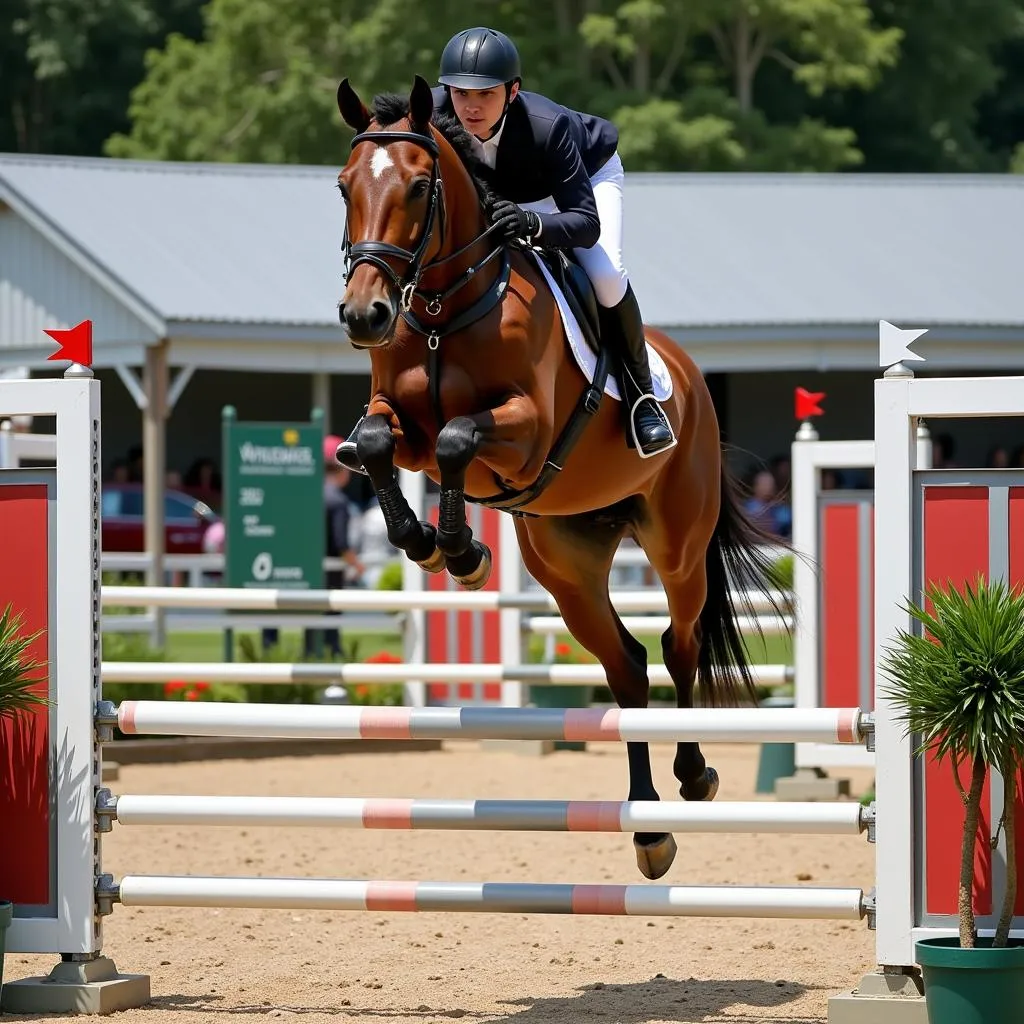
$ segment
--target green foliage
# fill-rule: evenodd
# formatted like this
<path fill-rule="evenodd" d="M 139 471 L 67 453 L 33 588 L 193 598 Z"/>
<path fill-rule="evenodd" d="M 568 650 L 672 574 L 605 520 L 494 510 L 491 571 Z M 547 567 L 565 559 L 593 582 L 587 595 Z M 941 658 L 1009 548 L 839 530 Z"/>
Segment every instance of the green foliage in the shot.
<path fill-rule="evenodd" d="M 771 585 L 778 590 L 789 593 L 794 589 L 794 562 L 793 555 L 782 555 L 771 566 L 769 577 Z"/>
<path fill-rule="evenodd" d="M 43 634 L 42 629 L 29 635 L 23 631 L 21 614 L 15 614 L 13 604 L 8 604 L 0 616 L 0 717 L 16 718 L 33 707 L 49 705 L 49 699 L 35 690 L 40 681 L 46 678 L 45 672 L 39 673 L 45 666 L 30 655 L 30 647 Z"/>
<path fill-rule="evenodd" d="M 992 942 L 993 948 L 1007 945 L 1017 889 L 1015 812 L 1017 775 L 1024 760 L 1024 592 L 1012 592 L 1002 580 L 987 582 L 979 575 L 975 585 L 965 584 L 962 594 L 950 583 L 946 590 L 932 583 L 924 594 L 931 611 L 910 602 L 904 608 L 923 627 L 922 634 L 901 629 L 895 644 L 885 650 L 879 671 L 892 682 L 881 691 L 895 705 L 897 721 L 902 721 L 907 735 L 918 734 L 917 754 L 929 752 L 939 761 L 948 760 L 965 808 L 961 839 L 958 903 L 960 944 L 967 949 L 977 943 L 972 891 L 974 853 L 978 838 L 982 792 L 990 767 L 1002 773 L 1007 867 L 1001 913 Z M 970 767 L 970 786 L 966 791 L 958 772 L 965 761 Z"/>
<path fill-rule="evenodd" d="M 900 708 L 898 715 L 908 732 L 921 735 L 919 753 L 929 749 L 939 761 L 948 757 L 956 764 L 980 757 L 987 764 L 1001 768 L 1012 761 L 1024 762 L 1024 593 L 1014 593 L 1000 580 L 987 582 L 980 577 L 974 585 L 966 584 L 962 593 L 950 585 L 946 590 L 933 585 L 925 592 L 933 612 L 908 602 L 906 609 L 926 630 L 922 635 L 901 630 L 897 643 L 887 650 L 879 668 L 893 682 L 884 692 Z"/>
<path fill-rule="evenodd" d="M 391 561 L 383 569 L 377 581 L 376 589 L 380 590 L 395 591 L 401 591 L 404 585 L 403 574 L 403 566 L 401 561 Z"/>
<path fill-rule="evenodd" d="M 527 0 L 500 0 L 478 18 L 453 0 L 424 4 L 401 0 L 276 3 L 272 0 L 10 0 L 0 11 L 0 150 L 171 159 L 340 164 L 350 135 L 335 106 L 336 83 L 348 75 L 365 99 L 381 89 L 408 90 L 414 72 L 434 81 L 440 49 L 452 32 L 477 19 L 511 33 L 523 52 L 525 87 L 546 93 L 571 106 L 615 118 L 626 170 L 775 171 L 987 171 L 1011 169 L 1024 109 L 1024 0 L 712 0 L 567 0 L 539 6 Z"/>
<path fill-rule="evenodd" d="M 243 685 L 246 701 L 255 703 L 300 704 L 319 703 L 320 696 L 327 683 L 255 683 Z M 243 662 L 256 663 L 296 663 L 312 660 L 305 657 L 300 641 L 290 641 L 282 636 L 280 642 L 263 650 L 251 636 L 244 635 L 239 638 L 239 653 Z"/>

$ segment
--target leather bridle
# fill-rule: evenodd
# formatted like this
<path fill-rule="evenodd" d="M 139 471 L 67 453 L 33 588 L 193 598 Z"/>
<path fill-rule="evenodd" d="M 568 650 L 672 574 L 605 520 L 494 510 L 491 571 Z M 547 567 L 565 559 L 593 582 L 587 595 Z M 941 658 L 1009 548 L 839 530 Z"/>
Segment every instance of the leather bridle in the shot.
<path fill-rule="evenodd" d="M 444 302 L 471 280 L 497 253 L 505 253 L 504 277 L 506 281 L 510 266 L 505 245 L 501 242 L 481 260 L 460 275 L 453 284 L 442 293 L 425 293 L 420 288 L 420 279 L 427 270 L 439 268 L 471 249 L 495 230 L 497 225 L 491 225 L 469 243 L 442 259 L 423 260 L 435 228 L 440 228 L 440 250 L 444 246 L 447 222 L 443 186 L 439 165 L 439 145 L 432 135 L 411 131 L 382 130 L 361 132 L 352 138 L 351 147 L 366 142 L 382 143 L 411 142 L 423 148 L 431 155 L 432 163 L 428 205 L 422 232 L 414 251 L 380 240 L 368 240 L 352 243 L 349 238 L 347 209 L 342 251 L 344 255 L 346 280 L 360 263 L 368 263 L 380 270 L 390 281 L 399 296 L 398 306 L 402 316 L 412 328 L 427 335 L 433 349 L 441 337 L 467 325 L 484 313 L 468 319 L 457 317 L 443 329 L 425 328 L 411 312 L 412 299 L 417 296 L 424 300 L 428 315 L 437 316 L 442 312 Z M 404 271 L 398 274 L 388 259 L 404 262 Z M 475 312 L 477 303 L 466 312 Z"/>

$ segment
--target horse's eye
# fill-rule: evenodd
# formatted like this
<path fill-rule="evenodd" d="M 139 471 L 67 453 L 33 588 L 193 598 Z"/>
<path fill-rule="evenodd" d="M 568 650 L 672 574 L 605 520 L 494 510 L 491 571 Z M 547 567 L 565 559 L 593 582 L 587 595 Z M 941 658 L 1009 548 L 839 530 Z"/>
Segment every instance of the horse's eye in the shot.
<path fill-rule="evenodd" d="M 425 195 L 429 188 L 429 180 L 421 178 L 414 181 L 411 185 L 409 191 L 410 198 L 419 198 Z"/>
<path fill-rule="evenodd" d="M 343 200 L 347 203 L 349 198 L 347 191 L 343 183 L 339 181 L 337 185 L 338 190 Z"/>

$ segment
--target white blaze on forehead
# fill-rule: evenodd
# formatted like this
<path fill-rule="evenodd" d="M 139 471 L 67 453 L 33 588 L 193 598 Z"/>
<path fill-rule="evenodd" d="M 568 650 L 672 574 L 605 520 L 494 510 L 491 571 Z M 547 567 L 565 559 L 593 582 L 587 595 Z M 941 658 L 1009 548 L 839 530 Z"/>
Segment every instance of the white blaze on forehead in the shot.
<path fill-rule="evenodd" d="M 394 166 L 392 159 L 386 149 L 382 147 L 378 147 L 373 154 L 371 161 L 371 169 L 375 178 L 380 178 L 384 171 L 389 168 Z"/>

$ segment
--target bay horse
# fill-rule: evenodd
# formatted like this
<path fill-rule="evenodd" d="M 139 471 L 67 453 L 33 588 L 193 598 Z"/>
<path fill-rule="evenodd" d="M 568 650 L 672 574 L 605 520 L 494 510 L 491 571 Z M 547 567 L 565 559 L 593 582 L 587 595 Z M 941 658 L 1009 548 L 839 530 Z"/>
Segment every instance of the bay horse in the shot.
<path fill-rule="evenodd" d="M 666 591 L 670 624 L 660 640 L 680 707 L 693 707 L 695 679 L 704 704 L 737 703 L 742 692 L 757 700 L 746 652 L 737 628 L 729 581 L 757 588 L 771 601 L 770 565 L 759 545 L 774 543 L 745 516 L 735 481 L 725 465 L 716 414 L 704 378 L 690 357 L 663 332 L 647 328 L 646 336 L 671 371 L 672 395 L 663 404 L 679 443 L 660 455 L 644 460 L 626 444 L 619 401 L 601 400 L 604 366 L 590 383 L 570 354 L 558 306 L 533 257 L 514 245 L 493 242 L 486 217 L 487 187 L 459 121 L 435 109 L 430 86 L 418 75 L 408 96 L 378 95 L 369 111 L 345 78 L 336 92 L 341 118 L 357 132 L 337 183 L 346 205 L 346 286 L 338 311 L 353 347 L 369 350 L 372 392 L 355 440 L 358 455 L 379 499 L 391 543 L 430 572 L 447 571 L 463 588 L 480 588 L 490 574 L 491 552 L 474 538 L 466 520 L 466 500 L 512 512 L 524 565 L 556 602 L 569 633 L 600 661 L 618 707 L 647 707 L 649 690 L 646 648 L 625 629 L 609 597 L 609 573 L 621 539 L 631 535 L 643 549 Z M 720 781 L 695 742 L 678 743 L 672 768 L 685 800 L 712 800 Z M 396 466 L 424 474 L 440 486 L 438 527 L 418 520 L 398 486 Z M 647 879 L 667 873 L 677 850 L 671 834 L 634 834 L 636 865 Z M 629 800 L 657 800 L 647 743 L 628 742 Z"/>

